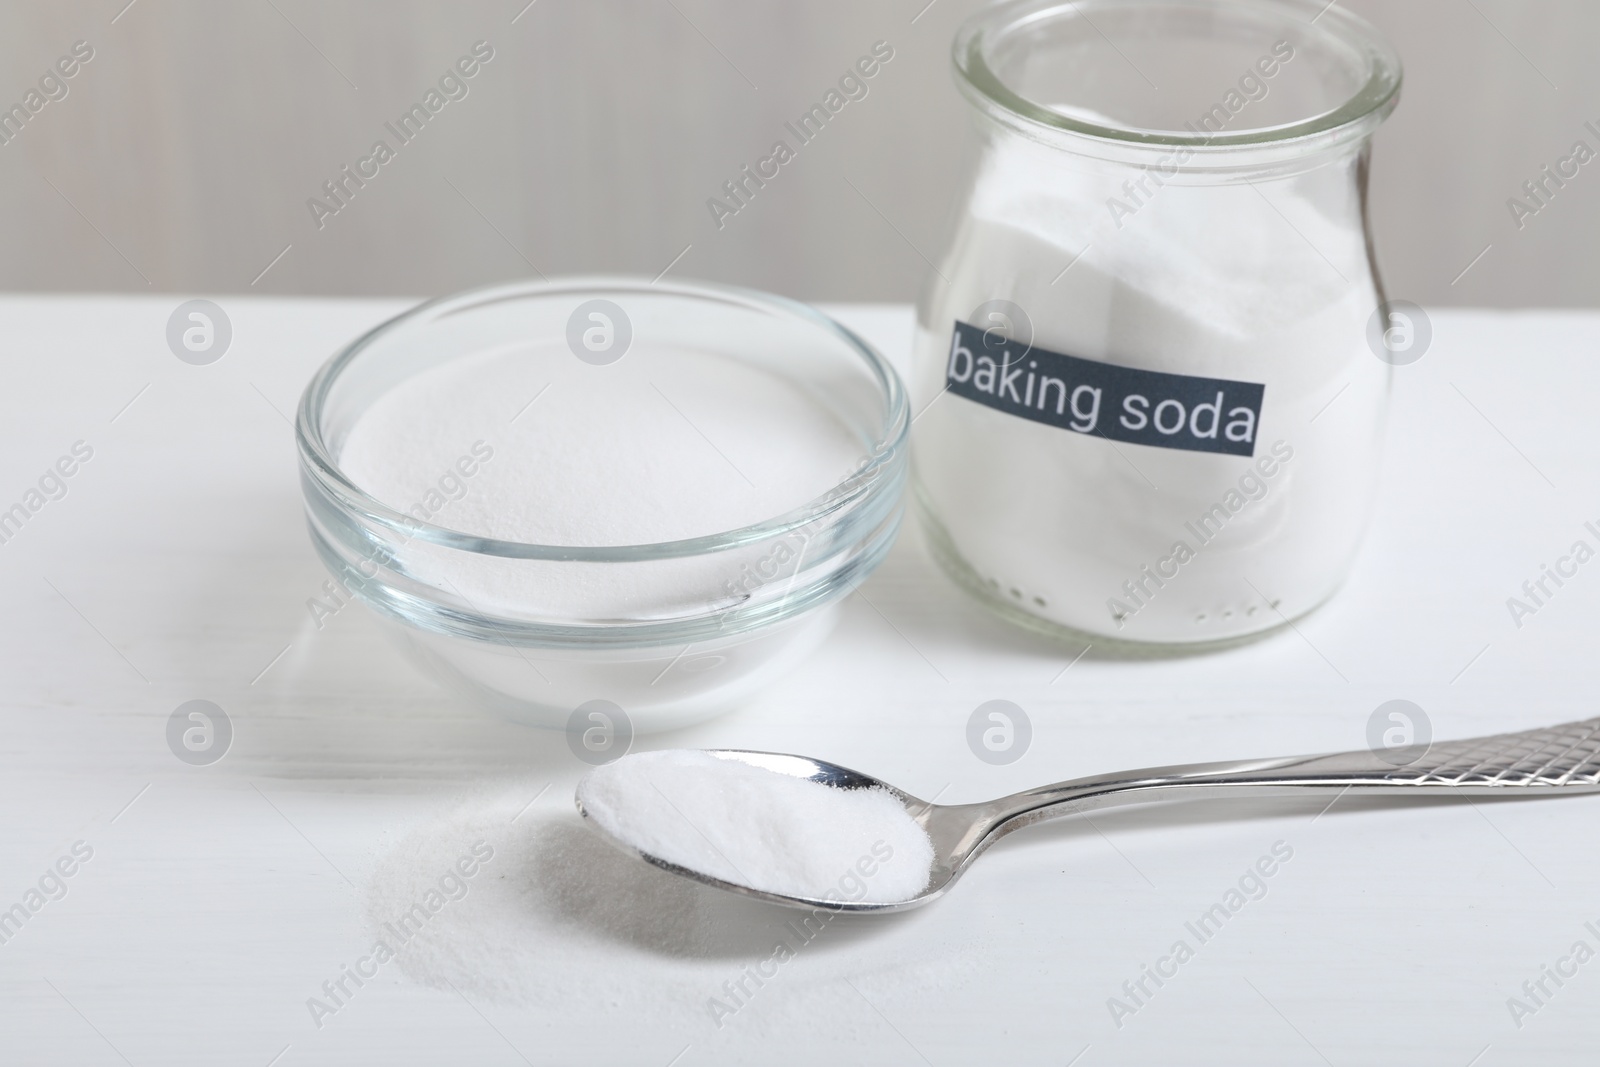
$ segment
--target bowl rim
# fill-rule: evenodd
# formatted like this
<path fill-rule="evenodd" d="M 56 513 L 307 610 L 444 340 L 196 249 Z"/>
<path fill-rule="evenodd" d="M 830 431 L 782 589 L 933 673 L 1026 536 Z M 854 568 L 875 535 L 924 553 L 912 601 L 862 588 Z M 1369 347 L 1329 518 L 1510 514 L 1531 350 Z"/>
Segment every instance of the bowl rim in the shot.
<path fill-rule="evenodd" d="M 697 280 L 668 280 L 620 275 L 581 275 L 489 285 L 423 301 L 367 330 L 328 359 L 308 383 L 297 406 L 295 434 L 302 470 L 348 510 L 404 536 L 463 551 L 506 558 L 598 562 L 625 562 L 698 556 L 729 550 L 782 536 L 849 507 L 884 486 L 893 487 L 899 458 L 904 456 L 911 420 L 908 393 L 898 373 L 876 349 L 856 333 L 810 305 L 764 291 Z M 422 320 L 439 319 L 508 300 L 568 294 L 590 300 L 630 293 L 672 296 L 686 301 L 728 304 L 786 317 L 841 342 L 864 362 L 878 387 L 884 413 L 876 434 L 855 470 L 819 496 L 779 515 L 732 530 L 663 542 L 599 546 L 548 545 L 479 536 L 437 525 L 396 509 L 365 492 L 342 471 L 324 437 L 321 423 L 325 403 L 344 370 L 373 344 Z"/>

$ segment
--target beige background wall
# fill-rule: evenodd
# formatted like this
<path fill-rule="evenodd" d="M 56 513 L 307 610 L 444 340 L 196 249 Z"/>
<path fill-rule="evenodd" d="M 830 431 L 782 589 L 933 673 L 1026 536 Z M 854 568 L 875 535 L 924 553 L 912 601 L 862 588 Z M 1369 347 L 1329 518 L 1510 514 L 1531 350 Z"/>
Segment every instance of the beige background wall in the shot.
<path fill-rule="evenodd" d="M 31 3 L 0 1 L 0 104 L 10 106 L 79 38 L 91 42 L 95 56 L 0 154 L 0 289 L 430 295 L 512 276 L 614 270 L 656 274 L 681 254 L 675 273 L 736 281 L 811 299 L 909 300 L 942 238 L 965 109 L 949 82 L 947 42 L 976 0 L 733 0 L 503 0 L 457 3 L 285 0 L 156 0 Z M 1381 262 L 1393 295 L 1432 305 L 1588 306 L 1600 299 L 1600 163 L 1586 169 L 1519 233 L 1505 204 L 1523 182 L 1560 156 L 1600 117 L 1600 5 L 1583 0 L 1348 0 L 1390 34 L 1408 63 L 1406 98 L 1377 143 L 1373 200 Z M 854 103 L 741 213 L 717 229 L 704 202 L 880 38 L 896 50 L 865 99 Z M 305 204 L 480 39 L 495 55 L 442 112 L 319 230 Z"/>

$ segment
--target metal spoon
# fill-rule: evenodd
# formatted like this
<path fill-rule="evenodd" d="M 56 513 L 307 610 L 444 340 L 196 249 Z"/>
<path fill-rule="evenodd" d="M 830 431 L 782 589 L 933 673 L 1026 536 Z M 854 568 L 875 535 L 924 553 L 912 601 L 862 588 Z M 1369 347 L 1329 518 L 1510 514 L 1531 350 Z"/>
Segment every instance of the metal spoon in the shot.
<path fill-rule="evenodd" d="M 767 892 L 699 873 L 649 855 L 605 835 L 627 851 L 662 869 L 726 890 L 791 907 L 856 912 L 893 912 L 924 905 L 944 894 L 984 850 L 1009 833 L 1038 822 L 1113 805 L 1167 800 L 1180 801 L 1240 796 L 1339 796 L 1348 790 L 1370 795 L 1560 796 L 1600 791 L 1600 722 L 1599 718 L 1547 728 L 1410 748 L 1161 767 L 1067 781 L 976 804 L 934 806 L 873 777 L 830 763 L 801 756 L 722 749 L 713 754 L 841 789 L 880 788 L 897 797 L 933 840 L 934 858 L 927 887 L 913 899 L 891 902 L 812 899 Z"/>

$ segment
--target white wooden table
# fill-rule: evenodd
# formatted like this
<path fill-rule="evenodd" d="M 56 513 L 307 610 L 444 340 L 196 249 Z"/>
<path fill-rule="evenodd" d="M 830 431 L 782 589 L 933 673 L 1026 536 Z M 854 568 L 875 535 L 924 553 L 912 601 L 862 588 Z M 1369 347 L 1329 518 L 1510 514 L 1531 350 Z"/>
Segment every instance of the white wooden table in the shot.
<path fill-rule="evenodd" d="M 937 906 L 889 919 L 839 919 L 802 945 L 781 913 L 630 865 L 576 826 L 570 796 L 582 768 L 558 735 L 504 724 L 454 704 L 404 663 L 363 607 L 345 608 L 318 631 L 305 605 L 325 579 L 303 529 L 289 419 L 307 376 L 340 344 L 402 303 L 221 298 L 234 338 L 220 362 L 192 367 L 169 352 L 164 327 L 179 297 L 0 299 L 7 388 L 0 395 L 0 509 L 17 502 L 80 440 L 94 451 L 1 547 L 0 909 L 22 905 L 0 944 L 0 1063 L 17 1064 L 631 1063 L 1396 1064 L 1592 1063 L 1600 1030 L 1600 962 L 1560 963 L 1580 940 L 1600 951 L 1600 799 L 1410 806 L 1369 801 L 1130 810 L 1039 827 L 1002 842 Z M 1592 716 L 1600 683 L 1600 562 L 1588 563 L 1518 629 L 1505 602 L 1600 521 L 1599 315 L 1439 312 L 1428 357 L 1400 371 L 1379 514 L 1347 589 L 1296 629 L 1223 654 L 1143 662 L 1084 657 L 990 618 L 934 571 L 910 531 L 814 660 L 740 713 L 644 744 L 767 748 L 824 756 L 945 801 L 972 800 L 1064 777 L 1148 764 L 1362 747 L 1371 711 L 1395 697 L 1419 703 L 1440 739 Z M 1020 762 L 991 767 L 968 751 L 964 727 L 977 704 L 999 697 L 1026 708 L 1035 736 Z M 494 852 L 417 935 L 378 964 L 372 942 L 480 839 Z M 235 731 L 221 762 L 192 767 L 167 747 L 168 716 L 192 698 L 216 702 Z M 1293 856 L 1204 943 L 1187 928 L 1275 846 Z M 908 308 L 834 309 L 900 360 L 910 335 Z M 781 938 L 797 950 L 729 1015 L 710 1011 Z M 1556 965 L 1577 971 L 1533 1005 L 1523 987 Z M 1133 999 L 1146 964 L 1177 972 Z M 1183 939 L 1193 958 L 1161 963 Z"/>

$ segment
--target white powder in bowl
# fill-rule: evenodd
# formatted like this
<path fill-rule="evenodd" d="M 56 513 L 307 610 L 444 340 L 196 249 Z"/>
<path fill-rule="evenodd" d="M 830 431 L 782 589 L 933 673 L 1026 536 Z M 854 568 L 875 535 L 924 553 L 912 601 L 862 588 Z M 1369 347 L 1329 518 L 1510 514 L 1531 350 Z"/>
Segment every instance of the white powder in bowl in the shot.
<path fill-rule="evenodd" d="M 345 474 L 380 501 L 447 528 L 486 537 L 536 544 L 586 546 L 645 544 L 715 534 L 773 518 L 820 496 L 844 478 L 863 450 L 843 424 L 796 383 L 737 359 L 640 343 L 615 365 L 599 367 L 582 363 L 566 351 L 500 351 L 459 358 L 408 379 L 375 401 L 353 427 L 338 457 Z M 471 476 L 456 465 L 480 441 L 494 454 L 486 459 L 480 446 Z"/>
<path fill-rule="evenodd" d="M 738 359 L 640 342 L 613 366 L 588 366 L 562 348 L 498 350 L 457 358 L 399 383 L 359 417 L 340 448 L 338 463 L 352 482 L 387 505 L 438 526 L 474 535 L 523 543 L 588 547 L 648 544 L 717 534 L 778 517 L 822 496 L 849 475 L 865 449 L 854 433 L 804 386 Z M 771 573 L 772 544 L 635 566 L 477 557 L 415 541 L 405 549 L 410 574 L 462 597 L 477 609 L 548 618 L 661 618 L 698 613 L 737 586 L 745 568 L 761 565 L 764 578 L 785 577 L 799 566 L 788 548 L 777 558 L 789 568 Z"/>
<path fill-rule="evenodd" d="M 894 795 L 882 789 L 841 789 L 700 750 L 669 750 L 630 755 L 590 771 L 578 785 L 577 798 L 586 814 L 611 836 L 647 855 L 731 883 L 787 896 L 844 901 L 899 902 L 915 897 L 927 886 L 934 851 L 929 837 Z"/>

